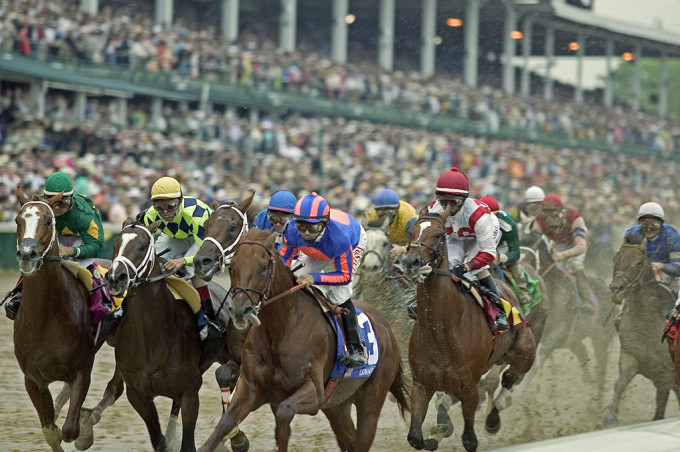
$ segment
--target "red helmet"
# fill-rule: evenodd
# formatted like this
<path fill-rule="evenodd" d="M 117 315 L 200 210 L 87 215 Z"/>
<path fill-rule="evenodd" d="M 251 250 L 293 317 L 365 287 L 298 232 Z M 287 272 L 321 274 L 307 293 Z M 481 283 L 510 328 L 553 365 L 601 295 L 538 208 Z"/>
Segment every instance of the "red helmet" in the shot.
<path fill-rule="evenodd" d="M 479 199 L 479 201 L 480 201 L 487 205 L 491 211 L 492 212 L 496 212 L 500 211 L 498 202 L 493 196 L 489 195 L 486 195 Z"/>
<path fill-rule="evenodd" d="M 467 176 L 457 168 L 453 167 L 451 170 L 441 175 L 437 182 L 436 193 L 441 194 L 460 195 L 467 196 L 469 193 L 469 182 Z"/>
<path fill-rule="evenodd" d="M 541 209 L 546 210 L 555 210 L 562 209 L 563 205 L 562 201 L 558 195 L 552 193 L 547 195 L 546 195 L 544 199 L 541 203 Z"/>

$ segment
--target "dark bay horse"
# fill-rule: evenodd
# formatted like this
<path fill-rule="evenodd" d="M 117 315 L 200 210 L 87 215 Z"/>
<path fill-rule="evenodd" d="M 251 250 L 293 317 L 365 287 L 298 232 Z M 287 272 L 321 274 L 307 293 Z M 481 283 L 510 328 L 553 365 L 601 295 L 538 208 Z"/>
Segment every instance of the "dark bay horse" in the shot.
<path fill-rule="evenodd" d="M 367 378 L 343 379 L 327 400 L 324 389 L 336 361 L 336 336 L 330 323 L 326 320 L 318 303 L 308 290 L 291 292 L 296 285 L 295 276 L 282 262 L 273 247 L 275 235 L 265 231 L 251 230 L 238 245 L 231 261 L 232 303 L 230 314 L 235 324 L 243 329 L 252 325 L 243 348 L 241 375 L 234 391 L 232 400 L 209 439 L 200 450 L 204 452 L 214 450 L 224 436 L 240 423 L 250 413 L 266 403 L 270 404 L 276 420 L 275 435 L 278 452 L 287 452 L 291 432 L 290 423 L 296 414 L 317 414 L 321 409 L 329 420 L 341 450 L 368 451 L 373 441 L 379 416 L 388 390 L 395 396 L 402 414 L 408 405 L 398 345 L 386 321 L 375 308 L 360 302 L 354 303 L 365 312 L 359 318 L 360 324 L 370 319 L 379 343 L 379 360 L 371 376 Z M 356 405 L 357 419 L 356 430 L 351 415 L 351 405 Z"/>
<path fill-rule="evenodd" d="M 639 374 L 652 381 L 656 389 L 656 408 L 653 420 L 663 419 L 670 390 L 674 391 L 680 401 L 680 387 L 676 384 L 673 360 L 669 359 L 666 346 L 659 341 L 659 332 L 663 330 L 666 321 L 664 317 L 673 307 L 675 298 L 669 287 L 658 282 L 654 271 L 646 255 L 646 240 L 637 243 L 623 242 L 614 259 L 614 273 L 610 288 L 622 305 L 621 316 L 616 320 L 621 346 L 619 361 L 619 375 L 614 388 L 614 393 L 604 424 L 614 424 L 617 420 L 620 399 L 624 391 L 634 377 Z"/>
<path fill-rule="evenodd" d="M 128 219 L 114 242 L 114 258 L 107 280 L 112 293 L 117 296 L 126 292 L 126 313 L 118 328 L 115 352 L 117 369 L 125 382 L 128 400 L 146 424 L 154 451 L 167 451 L 166 439 L 161 430 L 157 410 L 153 401 L 156 396 L 164 396 L 173 400 L 173 416 L 179 407 L 182 418 L 181 452 L 195 451 L 195 427 L 199 409 L 198 392 L 202 384 L 202 374 L 211 363 L 200 366 L 201 346 L 194 315 L 185 301 L 175 300 L 165 282 L 165 275 L 155 253 L 153 233 L 161 221 L 157 222 L 147 228 L 142 224 Z M 234 451 L 243 452 L 249 449 L 243 433 L 239 431 L 240 437 L 231 439 Z"/>
<path fill-rule="evenodd" d="M 545 282 L 549 296 L 549 307 L 540 346 L 538 350 L 538 360 L 533 370 L 538 371 L 555 350 L 566 347 L 573 352 L 584 371 L 588 372 L 591 361 L 583 341 L 588 337 L 592 341 L 595 360 L 595 376 L 600 392 L 604 392 L 605 379 L 610 346 L 616 335 L 614 324 L 617 308 L 611 301 L 607 285 L 601 278 L 588 275 L 589 285 L 599 301 L 599 311 L 596 320 L 584 316 L 578 308 L 578 296 L 576 286 L 571 275 L 557 266 L 545 241 L 541 240 L 537 250 L 522 246 L 522 260 L 535 267 Z"/>
<path fill-rule="evenodd" d="M 422 426 L 429 403 L 435 391 L 442 391 L 453 396 L 461 402 L 464 421 L 463 444 L 467 451 L 476 451 L 478 443 L 474 428 L 475 413 L 479 400 L 478 384 L 482 376 L 494 365 L 510 365 L 502 374 L 502 389 L 493 402 L 493 407 L 487 418 L 487 429 L 494 434 L 500 427 L 499 411 L 504 408 L 509 390 L 520 381 L 533 364 L 535 352 L 534 339 L 530 328 L 513 328 L 494 340 L 486 315 L 470 294 L 462 292 L 452 280 L 448 268 L 445 222 L 451 212 L 447 209 L 441 215 L 422 213 L 411 231 L 411 242 L 404 263 L 408 276 L 415 277 L 423 267 L 431 267 L 431 272 L 417 288 L 418 301 L 417 316 L 411 336 L 409 354 L 413 380 L 412 401 L 412 415 L 408 438 L 409 443 L 416 449 L 437 450 L 438 440 L 433 438 L 423 439 Z M 514 299 L 509 292 L 505 298 Z"/>
<path fill-rule="evenodd" d="M 25 387 L 38 414 L 46 441 L 54 451 L 62 451 L 61 441 L 71 442 L 75 440 L 79 449 L 89 448 L 92 443 L 92 437 L 82 443 L 79 437 L 92 411 L 81 408 L 89 388 L 95 354 L 110 333 L 111 323 L 107 321 L 103 324 L 97 343 L 93 341 L 91 319 L 89 310 L 90 296 L 85 286 L 61 265 L 53 207 L 61 200 L 62 195 L 57 195 L 46 201 L 36 196 L 30 201 L 26 200 L 22 190 L 18 188 L 16 196 L 21 208 L 16 218 L 17 228 L 17 256 L 20 270 L 23 275 L 23 301 L 14 323 L 14 342 L 15 356 L 24 375 Z M 48 384 L 55 381 L 64 381 L 66 390 L 61 392 L 70 398 L 66 419 L 61 430 L 55 425 L 55 408 Z"/>

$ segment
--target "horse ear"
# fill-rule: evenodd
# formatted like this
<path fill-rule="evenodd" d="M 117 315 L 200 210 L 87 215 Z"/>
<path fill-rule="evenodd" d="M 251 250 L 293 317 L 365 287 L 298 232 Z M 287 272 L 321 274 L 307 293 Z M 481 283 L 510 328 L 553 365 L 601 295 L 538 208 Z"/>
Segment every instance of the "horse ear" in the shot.
<path fill-rule="evenodd" d="M 426 206 L 420 210 L 418 216 L 420 217 L 425 215 L 428 214 L 428 206 Z"/>
<path fill-rule="evenodd" d="M 246 198 L 238 204 L 238 207 L 241 212 L 245 212 L 250 206 L 252 202 L 254 197 L 255 191 L 253 191 L 250 196 Z"/>
<path fill-rule="evenodd" d="M 131 217 L 127 217 L 126 221 L 125 219 L 122 225 L 122 228 L 124 228 L 129 225 L 133 223 L 134 221 Z"/>
<path fill-rule="evenodd" d="M 22 187 L 21 189 L 21 184 L 17 186 L 16 194 L 16 198 L 18 201 L 20 206 L 23 206 L 27 201 L 27 200 L 24 193 Z"/>
<path fill-rule="evenodd" d="M 220 205 L 219 201 L 215 200 L 213 200 L 211 204 L 211 208 L 212 206 L 213 210 L 217 210 L 220 206 Z"/>
<path fill-rule="evenodd" d="M 368 223 L 366 215 L 362 215 L 360 223 L 363 228 L 366 229 L 368 228 Z"/>
<path fill-rule="evenodd" d="M 157 221 L 151 224 L 148 228 L 148 230 L 152 233 L 154 233 L 159 226 L 161 224 L 162 220 L 157 220 Z"/>
<path fill-rule="evenodd" d="M 50 207 L 54 208 L 54 207 L 63 197 L 63 195 L 64 191 L 60 192 L 60 193 L 52 197 L 47 201 L 50 206 Z"/>
<path fill-rule="evenodd" d="M 389 216 L 385 218 L 380 228 L 383 232 L 387 232 L 387 231 L 389 228 L 391 221 L 390 217 Z"/>
<path fill-rule="evenodd" d="M 278 236 L 278 233 L 275 232 L 271 234 L 266 238 L 266 242 L 267 242 L 272 246 L 274 246 L 274 244 Z"/>
<path fill-rule="evenodd" d="M 443 211 L 440 215 L 440 216 L 445 223 L 447 219 L 450 216 L 451 212 L 450 208 L 447 208 L 447 209 Z"/>

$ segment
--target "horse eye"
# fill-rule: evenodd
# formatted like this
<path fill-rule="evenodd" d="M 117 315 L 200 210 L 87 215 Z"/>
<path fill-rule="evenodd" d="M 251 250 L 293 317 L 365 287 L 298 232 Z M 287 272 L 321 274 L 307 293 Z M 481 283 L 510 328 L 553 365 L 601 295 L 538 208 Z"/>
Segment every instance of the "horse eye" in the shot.
<path fill-rule="evenodd" d="M 259 267 L 258 271 L 263 274 L 268 272 L 268 265 L 264 264 L 263 264 Z"/>
<path fill-rule="evenodd" d="M 230 233 L 235 233 L 237 229 L 237 226 L 234 224 L 233 224 L 229 226 L 228 231 Z"/>
<path fill-rule="evenodd" d="M 45 225 L 47 226 L 51 226 L 52 222 L 52 219 L 51 218 L 47 218 L 45 221 Z"/>

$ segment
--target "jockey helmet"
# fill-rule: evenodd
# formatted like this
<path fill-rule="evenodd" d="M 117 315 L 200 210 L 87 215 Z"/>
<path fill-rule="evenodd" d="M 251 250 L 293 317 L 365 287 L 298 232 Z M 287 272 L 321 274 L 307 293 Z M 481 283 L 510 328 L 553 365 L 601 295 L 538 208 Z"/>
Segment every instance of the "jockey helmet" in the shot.
<path fill-rule="evenodd" d="M 641 205 L 639 209 L 637 219 L 639 220 L 644 217 L 651 217 L 659 219 L 663 222 L 665 219 L 665 215 L 664 210 L 661 205 L 655 202 L 648 202 Z"/>
<path fill-rule="evenodd" d="M 153 185 L 151 189 L 151 200 L 162 199 L 182 198 L 182 193 L 180 183 L 175 178 L 169 177 L 160 177 Z"/>
<path fill-rule="evenodd" d="M 469 193 L 469 182 L 467 176 L 457 168 L 453 167 L 451 170 L 441 175 L 438 180 L 436 188 L 436 194 L 445 195 L 460 195 L 467 197 Z"/>
<path fill-rule="evenodd" d="M 273 194 L 269 202 L 268 206 L 268 210 L 272 210 L 293 213 L 297 202 L 296 196 L 289 192 L 284 190 L 280 190 Z"/>
<path fill-rule="evenodd" d="M 526 191 L 524 196 L 524 200 L 526 203 L 537 202 L 542 202 L 546 196 L 544 191 L 540 187 L 536 186 L 530 186 Z"/>
<path fill-rule="evenodd" d="M 310 223 L 316 223 L 326 221 L 328 221 L 330 217 L 330 208 L 326 200 L 315 192 L 313 192 L 300 199 L 295 206 L 294 215 L 294 219 Z"/>
<path fill-rule="evenodd" d="M 73 187 L 72 181 L 68 175 L 62 172 L 54 172 L 47 178 L 45 183 L 44 190 L 44 195 L 49 197 L 57 195 L 63 191 L 65 196 L 72 196 L 74 192 Z"/>
<path fill-rule="evenodd" d="M 486 204 L 493 213 L 500 211 L 498 202 L 493 196 L 489 195 L 486 195 L 481 198 L 478 200 Z"/>
<path fill-rule="evenodd" d="M 552 194 L 547 194 L 541 203 L 541 208 L 544 210 L 555 210 L 562 209 L 563 205 L 562 201 L 558 195 L 550 193 Z"/>
<path fill-rule="evenodd" d="M 394 209 L 399 208 L 399 196 L 393 189 L 386 188 L 379 191 L 376 195 L 374 201 L 374 207 L 377 209 Z"/>

